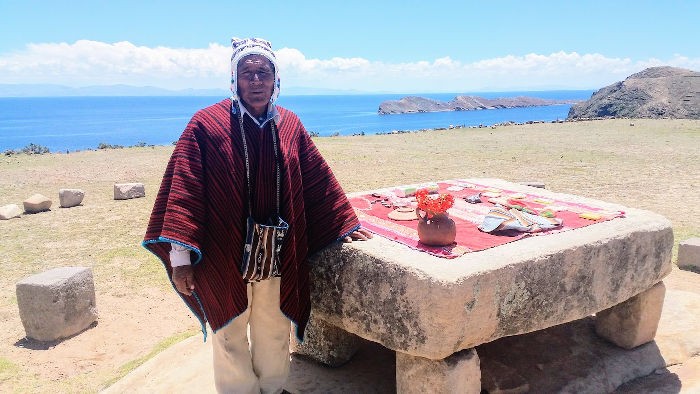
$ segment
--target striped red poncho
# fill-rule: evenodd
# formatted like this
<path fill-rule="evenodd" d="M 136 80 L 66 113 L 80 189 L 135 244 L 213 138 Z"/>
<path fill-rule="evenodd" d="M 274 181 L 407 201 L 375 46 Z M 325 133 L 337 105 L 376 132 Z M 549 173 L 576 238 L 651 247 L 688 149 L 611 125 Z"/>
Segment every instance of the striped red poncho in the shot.
<path fill-rule="evenodd" d="M 245 164 L 238 121 L 231 113 L 231 101 L 227 99 L 195 113 L 178 142 L 165 171 L 145 235 L 144 246 L 159 257 L 171 278 L 173 273 L 169 263 L 170 242 L 175 242 L 190 248 L 197 256 L 194 261 L 195 289 L 193 296 L 180 295 L 199 319 L 206 339 L 205 322 L 216 332 L 247 308 L 246 284 L 242 280 L 238 266 L 242 257 L 245 227 L 248 210 Z M 310 311 L 309 272 L 307 256 L 359 228 L 359 223 L 342 189 L 296 115 L 278 106 L 280 120 L 278 125 L 281 168 L 280 215 L 291 225 L 282 248 L 282 270 L 280 296 L 280 310 L 297 325 L 297 336 L 302 339 Z M 253 217 L 264 224 L 275 210 L 276 177 L 271 129 L 269 121 L 262 130 L 247 116 L 243 116 L 250 162 Z"/>

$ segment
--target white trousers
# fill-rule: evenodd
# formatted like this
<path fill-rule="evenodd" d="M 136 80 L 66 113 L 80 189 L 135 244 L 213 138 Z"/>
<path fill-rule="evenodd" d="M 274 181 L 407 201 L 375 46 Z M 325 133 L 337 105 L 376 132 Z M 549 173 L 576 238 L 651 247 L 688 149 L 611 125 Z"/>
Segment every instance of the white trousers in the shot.
<path fill-rule="evenodd" d="M 213 335 L 213 363 L 216 389 L 219 393 L 254 394 L 280 393 L 289 375 L 290 363 L 289 347 L 290 321 L 280 310 L 280 277 L 258 282 L 247 284 L 248 309 Z"/>

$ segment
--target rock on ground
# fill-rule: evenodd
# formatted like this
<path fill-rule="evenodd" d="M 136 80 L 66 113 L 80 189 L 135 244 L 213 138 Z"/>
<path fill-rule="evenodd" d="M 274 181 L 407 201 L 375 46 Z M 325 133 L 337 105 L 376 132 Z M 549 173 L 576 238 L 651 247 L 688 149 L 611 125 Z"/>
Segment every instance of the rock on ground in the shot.
<path fill-rule="evenodd" d="M 1 207 L 0 208 L 0 220 L 8 220 L 13 218 L 20 217 L 22 212 L 18 205 L 14 204 L 9 204 Z"/>
<path fill-rule="evenodd" d="M 47 197 L 38 193 L 31 196 L 27 199 L 23 201 L 24 210 L 28 213 L 37 213 L 49 210 L 53 202 Z"/>
<path fill-rule="evenodd" d="M 700 237 L 694 237 L 680 242 L 678 249 L 678 265 L 681 269 L 700 270 Z"/>
<path fill-rule="evenodd" d="M 145 185 L 142 183 L 118 183 L 114 185 L 114 200 L 123 200 L 137 198 L 145 197 Z"/>
<path fill-rule="evenodd" d="M 16 294 L 20 317 L 28 338 L 40 341 L 51 341 L 72 336 L 91 326 L 97 319 L 96 299 L 92 271 L 90 267 L 59 267 L 27 277 L 16 284 Z"/>
<path fill-rule="evenodd" d="M 83 190 L 79 189 L 59 189 L 59 198 L 60 206 L 64 208 L 68 208 L 80 205 L 82 202 L 85 194 Z"/>

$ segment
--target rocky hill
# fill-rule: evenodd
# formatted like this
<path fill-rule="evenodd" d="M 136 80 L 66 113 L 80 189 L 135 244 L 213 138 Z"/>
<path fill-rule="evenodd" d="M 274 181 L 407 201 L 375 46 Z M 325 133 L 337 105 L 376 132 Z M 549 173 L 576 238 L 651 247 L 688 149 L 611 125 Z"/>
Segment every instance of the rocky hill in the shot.
<path fill-rule="evenodd" d="M 669 67 L 652 67 L 630 76 L 626 79 L 603 88 L 594 93 L 589 100 L 573 105 L 568 114 L 568 120 L 592 118 L 673 118 L 700 119 L 700 72 L 685 69 Z"/>
<path fill-rule="evenodd" d="M 567 100 L 554 100 L 523 96 L 489 99 L 476 96 L 457 96 L 452 101 L 447 102 L 414 96 L 410 96 L 397 100 L 391 100 L 382 102 L 379 106 L 378 114 L 395 114 L 423 112 L 461 111 L 491 109 L 542 106 L 564 104 L 571 104 L 577 101 Z"/>

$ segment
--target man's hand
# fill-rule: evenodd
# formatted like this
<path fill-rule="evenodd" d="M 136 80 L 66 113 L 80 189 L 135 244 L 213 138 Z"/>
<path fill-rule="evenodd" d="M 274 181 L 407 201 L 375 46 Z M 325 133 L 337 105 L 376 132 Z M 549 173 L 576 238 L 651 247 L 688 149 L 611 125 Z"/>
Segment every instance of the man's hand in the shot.
<path fill-rule="evenodd" d="M 344 238 L 344 242 L 349 243 L 353 241 L 354 240 L 362 240 L 362 241 L 370 239 L 373 237 L 372 233 L 367 230 L 363 228 L 361 228 L 356 231 L 353 232 L 348 236 Z"/>
<path fill-rule="evenodd" d="M 183 266 L 178 266 L 173 268 L 172 277 L 173 282 L 177 290 L 181 293 L 190 296 L 195 288 L 194 281 L 194 274 L 193 269 L 191 265 L 185 265 Z"/>

